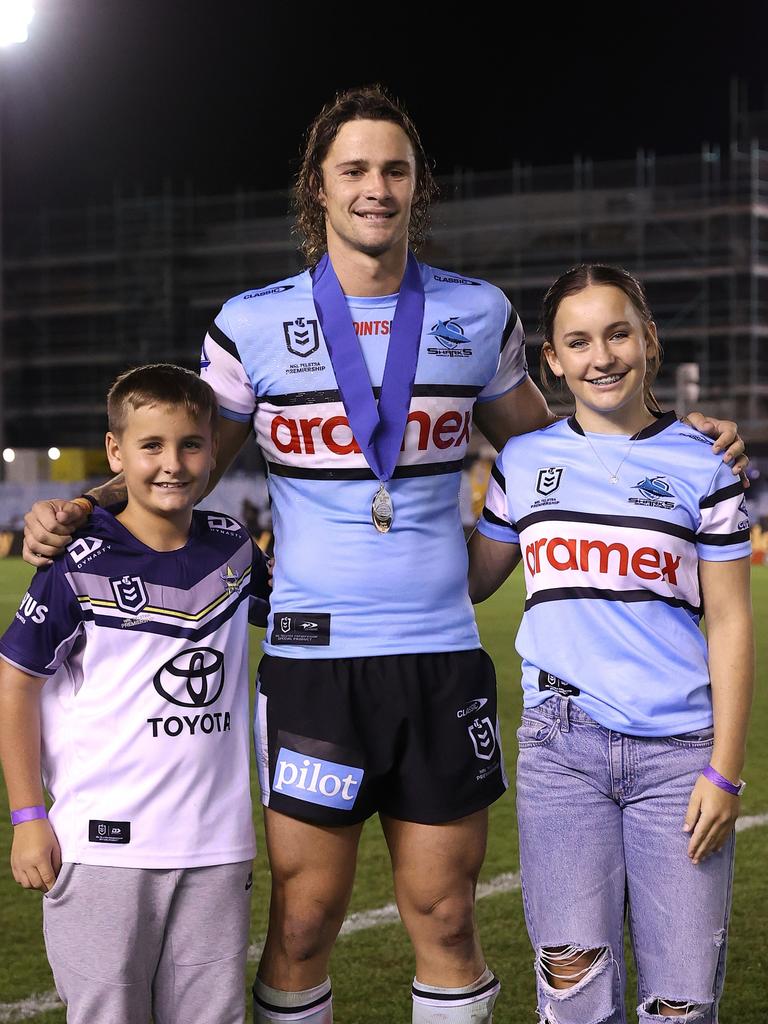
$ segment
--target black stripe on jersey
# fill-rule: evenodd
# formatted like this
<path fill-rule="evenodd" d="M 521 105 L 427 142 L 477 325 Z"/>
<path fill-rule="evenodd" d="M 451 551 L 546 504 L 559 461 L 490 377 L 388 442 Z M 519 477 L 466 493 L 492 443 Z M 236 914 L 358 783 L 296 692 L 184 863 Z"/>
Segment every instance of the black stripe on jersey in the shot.
<path fill-rule="evenodd" d="M 506 485 L 505 478 L 497 466 L 496 462 L 494 462 L 491 469 L 491 475 L 496 482 L 506 495 Z"/>
<path fill-rule="evenodd" d="M 742 543 L 750 540 L 750 530 L 746 529 L 730 534 L 722 534 L 700 533 L 696 535 L 697 542 L 704 544 L 719 546 L 723 546 Z"/>
<path fill-rule="evenodd" d="M 240 356 L 236 344 L 213 322 L 208 330 L 209 336 L 221 347 L 239 362 L 241 362 Z"/>
<path fill-rule="evenodd" d="M 526 515 L 518 521 L 518 527 L 521 532 L 527 528 L 539 522 L 556 520 L 561 521 L 579 523 L 593 523 L 603 525 L 611 525 L 625 528 L 650 530 L 678 537 L 686 541 L 695 542 L 697 536 L 692 530 L 664 520 L 648 517 L 606 515 L 556 510 L 547 510 Z"/>
<path fill-rule="evenodd" d="M 720 502 L 742 494 L 744 489 L 741 481 L 739 480 L 730 485 L 720 489 L 702 499 L 698 504 L 701 509 L 713 507 Z"/>
<path fill-rule="evenodd" d="M 507 521 L 499 517 L 486 507 L 484 507 L 482 513 L 482 517 L 487 521 L 495 525 L 507 528 L 512 530 L 516 530 L 515 524 L 511 524 Z"/>
<path fill-rule="evenodd" d="M 269 472 L 274 475 L 299 479 L 360 480 L 376 480 L 376 475 L 368 468 L 351 468 L 317 469 L 267 462 Z M 464 465 L 464 459 L 447 462 L 399 466 L 394 469 L 393 478 L 408 478 L 455 473 L 461 471 Z"/>
<path fill-rule="evenodd" d="M 307 405 L 329 403 L 342 401 L 340 390 L 320 390 L 315 392 L 307 391 L 280 395 L 268 394 L 260 395 L 257 400 L 280 406 L 286 406 Z M 465 397 L 472 398 L 478 395 L 482 389 L 480 385 L 427 384 L 413 386 L 412 397 Z M 381 387 L 373 387 L 374 398 L 380 398 L 381 392 Z"/>
<path fill-rule="evenodd" d="M 501 346 L 500 350 L 502 353 L 519 322 L 519 317 L 513 306 L 502 336 Z"/>
<path fill-rule="evenodd" d="M 655 593 L 648 590 L 614 590 L 591 587 L 564 587 L 544 590 L 537 593 L 525 602 L 524 609 L 528 610 L 536 605 L 553 601 L 577 599 L 593 599 L 632 603 L 636 603 L 658 601 L 674 607 L 683 608 L 697 616 L 701 615 L 702 611 L 701 607 L 696 607 L 683 600 Z"/>
<path fill-rule="evenodd" d="M 477 999 L 499 987 L 500 983 L 496 977 L 492 976 L 491 980 L 484 985 L 470 992 L 463 990 L 459 993 L 453 992 L 438 992 L 423 990 L 415 982 L 412 986 L 412 995 L 424 999 L 439 1001 L 460 1001 L 464 1002 L 468 999 Z"/>

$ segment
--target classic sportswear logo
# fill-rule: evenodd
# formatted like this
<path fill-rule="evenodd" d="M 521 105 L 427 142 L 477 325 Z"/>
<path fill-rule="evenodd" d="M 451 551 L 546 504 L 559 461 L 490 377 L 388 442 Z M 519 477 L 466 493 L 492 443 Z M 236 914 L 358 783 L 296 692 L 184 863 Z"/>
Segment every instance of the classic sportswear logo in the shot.
<path fill-rule="evenodd" d="M 363 769 L 327 760 L 310 757 L 282 746 L 278 752 L 272 791 L 300 800 L 342 810 L 351 810 L 354 806 L 364 775 Z"/>
<path fill-rule="evenodd" d="M 487 704 L 487 698 L 479 698 L 473 700 L 457 711 L 456 716 L 460 719 L 473 715 Z"/>
<path fill-rule="evenodd" d="M 278 285 L 263 290 L 257 291 L 243 295 L 243 301 L 260 297 L 267 296 L 273 294 L 278 294 L 294 288 L 294 285 Z"/>
<path fill-rule="evenodd" d="M 562 572 L 569 571 L 594 572 L 626 577 L 630 570 L 637 578 L 645 580 L 665 580 L 671 585 L 677 585 L 677 571 L 680 565 L 681 556 L 649 546 L 642 546 L 632 550 L 622 542 L 607 543 L 599 540 L 556 537 L 539 539 L 525 546 L 525 565 L 533 578 L 546 567 Z"/>
<path fill-rule="evenodd" d="M 330 642 L 331 617 L 329 613 L 275 611 L 273 618 L 273 628 L 271 636 L 271 644 L 278 645 L 328 646 Z"/>
<path fill-rule="evenodd" d="M 340 415 L 328 417 L 295 418 L 282 415 L 273 416 L 271 424 L 271 440 L 277 450 L 283 454 L 314 455 L 317 447 L 339 456 L 360 454 L 361 450 L 352 433 L 347 417 Z M 433 420 L 427 411 L 416 410 L 408 414 L 401 451 L 412 449 L 425 452 L 431 445 L 440 450 L 462 446 L 469 441 L 471 422 L 471 411 L 448 410 Z M 418 429 L 409 428 L 410 424 L 416 425 Z"/>

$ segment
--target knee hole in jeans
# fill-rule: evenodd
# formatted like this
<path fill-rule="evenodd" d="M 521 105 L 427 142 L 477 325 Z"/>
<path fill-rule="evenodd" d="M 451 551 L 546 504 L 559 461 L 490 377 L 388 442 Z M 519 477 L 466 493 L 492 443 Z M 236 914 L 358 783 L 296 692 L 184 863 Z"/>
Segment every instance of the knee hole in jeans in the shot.
<path fill-rule="evenodd" d="M 609 947 L 584 948 L 571 944 L 561 946 L 541 948 L 538 961 L 544 979 L 551 988 L 558 989 L 571 988 L 587 978 L 591 974 L 596 974 L 611 956 Z"/>
<path fill-rule="evenodd" d="M 665 1019 L 676 1019 L 682 1022 L 693 1022 L 699 1019 L 707 1007 L 693 1001 L 657 998 L 653 998 L 644 1004 L 643 1009 L 645 1013 Z"/>

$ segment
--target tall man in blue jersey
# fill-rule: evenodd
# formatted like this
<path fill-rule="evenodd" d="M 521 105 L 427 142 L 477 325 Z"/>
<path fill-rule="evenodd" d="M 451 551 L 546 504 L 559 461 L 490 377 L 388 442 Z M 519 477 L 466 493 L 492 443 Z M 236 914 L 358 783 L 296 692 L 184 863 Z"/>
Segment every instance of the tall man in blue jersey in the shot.
<path fill-rule="evenodd" d="M 346 93 L 322 111 L 310 130 L 296 195 L 309 272 L 233 298 L 221 309 L 204 342 L 201 371 L 219 395 L 222 414 L 218 472 L 223 471 L 254 429 L 269 466 L 277 560 L 271 614 L 259 676 L 255 737 L 273 883 L 269 929 L 254 991 L 256 1020 L 328 1024 L 332 1018 L 328 959 L 349 901 L 362 822 L 377 811 L 390 849 L 398 908 L 416 950 L 413 1021 L 490 1023 L 499 985 L 483 958 L 474 921 L 474 890 L 486 847 L 487 808 L 507 787 L 497 728 L 495 676 L 478 638 L 466 587 L 466 557 L 457 502 L 461 468 L 472 417 L 497 448 L 511 435 L 542 427 L 553 417 L 525 371 L 522 327 L 502 292 L 486 283 L 418 264 L 408 250 L 421 239 L 433 183 L 418 135 L 409 118 L 378 89 Z M 38 503 L 28 516 L 27 553 L 34 565 L 53 555 L 78 511 L 68 503 Z M 114 481 L 94 495 L 104 504 L 120 497 Z"/>

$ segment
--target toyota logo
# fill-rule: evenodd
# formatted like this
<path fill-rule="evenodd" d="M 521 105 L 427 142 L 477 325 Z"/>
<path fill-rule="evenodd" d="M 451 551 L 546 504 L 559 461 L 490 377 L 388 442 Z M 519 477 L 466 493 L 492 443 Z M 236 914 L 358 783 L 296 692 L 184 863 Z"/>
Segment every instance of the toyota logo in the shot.
<path fill-rule="evenodd" d="M 183 651 L 164 664 L 156 673 L 153 680 L 156 691 L 169 702 L 182 707 L 205 707 L 214 703 L 221 694 L 224 683 L 224 659 L 222 653 L 211 648 L 201 647 Z"/>

